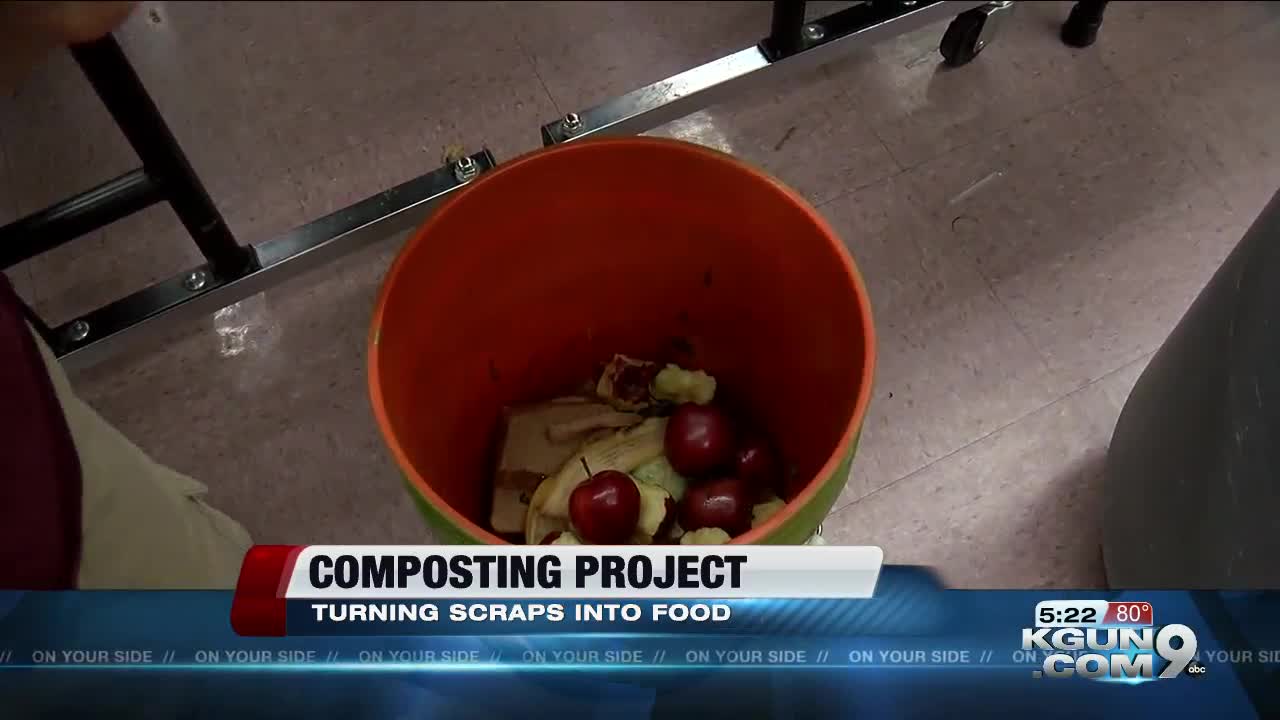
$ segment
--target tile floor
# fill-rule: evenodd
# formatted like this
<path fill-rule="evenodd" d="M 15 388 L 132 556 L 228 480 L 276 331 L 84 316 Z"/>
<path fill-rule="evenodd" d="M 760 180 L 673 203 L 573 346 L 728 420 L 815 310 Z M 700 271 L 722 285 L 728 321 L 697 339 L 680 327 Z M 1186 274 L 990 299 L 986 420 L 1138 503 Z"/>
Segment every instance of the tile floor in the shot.
<path fill-rule="evenodd" d="M 1120 407 L 1147 358 L 1280 183 L 1280 6 L 1263 3 L 1113 3 L 1099 45 L 1084 51 L 1065 49 L 1055 36 L 1069 2 L 1021 3 L 1007 32 L 966 69 L 945 71 L 934 52 L 944 26 L 931 27 L 838 61 L 789 86 L 772 82 L 656 131 L 720 147 L 770 169 L 811 199 L 841 229 L 871 286 L 882 350 L 878 387 L 852 477 L 825 529 L 833 542 L 881 544 L 891 562 L 935 564 L 952 583 L 967 587 L 1092 586 L 1102 582 L 1095 536 L 1105 448 Z M 119 36 L 236 232 L 254 242 L 439 166 L 444 146 L 490 147 L 502 158 L 536 147 L 541 123 L 754 42 L 768 25 L 768 3 L 144 3 Z M 391 238 L 334 267 L 301 277 L 210 316 L 192 329 L 76 375 L 86 399 L 158 459 L 209 483 L 213 499 L 265 542 L 421 542 L 429 538 L 383 448 L 365 400 L 363 343 L 374 292 L 398 244 Z M 132 167 L 131 153 L 67 56 L 58 56 L 0 102 L 0 213 L 16 217 Z M 194 250 L 167 209 L 152 209 L 9 271 L 23 295 L 50 320 L 64 320 L 194 263 Z"/>

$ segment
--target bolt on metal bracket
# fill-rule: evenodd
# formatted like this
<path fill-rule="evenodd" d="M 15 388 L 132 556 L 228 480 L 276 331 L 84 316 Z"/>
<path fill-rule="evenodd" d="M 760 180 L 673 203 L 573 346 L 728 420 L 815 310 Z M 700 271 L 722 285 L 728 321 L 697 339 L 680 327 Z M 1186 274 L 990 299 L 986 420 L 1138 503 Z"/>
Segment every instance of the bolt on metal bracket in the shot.
<path fill-rule="evenodd" d="M 480 171 L 478 165 L 471 157 L 467 156 L 460 159 L 455 163 L 453 172 L 455 177 L 458 181 L 463 183 L 468 182 L 476 177 Z"/>
<path fill-rule="evenodd" d="M 66 334 L 69 340 L 74 343 L 80 342 L 87 338 L 90 332 L 90 324 L 83 320 L 76 320 L 68 326 Z"/>
<path fill-rule="evenodd" d="M 195 270 L 186 274 L 183 280 L 183 286 L 188 290 L 194 292 L 199 291 L 205 287 L 207 283 L 207 274 L 202 270 Z"/>

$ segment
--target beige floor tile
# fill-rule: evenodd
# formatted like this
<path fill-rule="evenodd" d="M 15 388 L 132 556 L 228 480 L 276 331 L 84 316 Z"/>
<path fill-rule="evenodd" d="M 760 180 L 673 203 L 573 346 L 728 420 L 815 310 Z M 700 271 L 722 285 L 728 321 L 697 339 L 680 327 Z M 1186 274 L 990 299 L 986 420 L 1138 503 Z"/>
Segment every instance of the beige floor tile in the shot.
<path fill-rule="evenodd" d="M 840 504 L 852 501 L 1052 401 L 1042 360 L 992 293 L 973 261 L 936 233 L 923 200 L 907 177 L 902 176 L 835 200 L 822 208 L 837 230 L 842 233 L 869 287 L 878 337 L 878 378 L 857 465 Z"/>
<path fill-rule="evenodd" d="M 1102 471 L 1113 412 L 1110 398 L 1095 385 L 1065 398 L 976 443 L 833 514 L 824 525 L 825 537 L 833 544 L 870 544 L 884 547 L 886 564 L 926 564 L 937 568 L 947 583 L 961 588 L 1096 587 L 1103 585 L 1099 541 Z"/>
<path fill-rule="evenodd" d="M 1229 37 L 1186 61 L 1157 68 L 1127 80 L 1133 92 L 1159 119 L 1159 131 L 1185 145 L 1189 155 L 1201 169 L 1207 182 L 1221 189 L 1238 218 L 1238 224 L 1247 226 L 1280 186 L 1280 122 L 1274 110 L 1280 100 L 1280 92 L 1274 80 L 1280 69 L 1280 54 L 1273 49 L 1280 45 L 1280 11 L 1274 20 Z"/>
<path fill-rule="evenodd" d="M 877 183 L 900 169 L 868 123 L 858 113 L 859 102 L 847 93 L 845 78 L 826 66 L 803 78 L 788 77 L 765 83 L 737 98 L 661 127 L 651 134 L 691 141 L 731 153 L 764 169 L 791 186 L 817 205 L 849 191 Z"/>
<path fill-rule="evenodd" d="M 1184 2 L 1113 2 L 1108 7 L 1096 49 L 1110 71 L 1120 76 L 1130 76 L 1195 52 L 1210 49 L 1241 30 L 1280 18 L 1280 11 L 1273 2 L 1217 2 L 1208 4 Z"/>
<path fill-rule="evenodd" d="M 1179 139 L 1163 130 L 1159 120 L 1123 86 L 1116 86 L 922 166 L 917 179 L 938 214 L 938 233 L 948 232 L 970 254 L 1023 331 L 1049 363 L 1056 389 L 1068 392 L 1155 349 L 1239 235 L 1239 219 L 1185 151 Z"/>
<path fill-rule="evenodd" d="M 902 167 L 911 167 L 953 149 L 987 137 L 1015 123 L 1067 103 L 1115 82 L 1114 77 L 1101 63 L 1094 52 L 1070 49 L 1057 41 L 1057 26 L 1067 15 L 1054 3 L 1027 3 L 1016 7 L 997 40 L 970 64 L 956 70 L 943 66 L 937 48 L 948 23 L 938 23 L 854 55 L 836 66 L 846 73 L 848 91 Z"/>

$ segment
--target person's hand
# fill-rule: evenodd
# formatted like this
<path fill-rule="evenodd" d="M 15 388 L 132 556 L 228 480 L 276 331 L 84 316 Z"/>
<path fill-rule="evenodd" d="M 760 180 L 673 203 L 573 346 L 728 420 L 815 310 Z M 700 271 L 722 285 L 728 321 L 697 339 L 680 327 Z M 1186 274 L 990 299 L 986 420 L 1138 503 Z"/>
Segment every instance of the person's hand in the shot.
<path fill-rule="evenodd" d="M 94 40 L 108 33 L 125 20 L 137 2 L 88 1 L 43 1 L 31 2 L 6 0 L 0 4 L 0 22 L 6 35 L 21 33 L 32 36 L 48 47 Z"/>
<path fill-rule="evenodd" d="M 0 75 L 7 83 L 18 80 L 49 51 L 59 46 L 91 41 L 106 35 L 125 20 L 137 2 L 91 1 L 39 1 L 27 2 L 6 0 L 0 3 Z"/>

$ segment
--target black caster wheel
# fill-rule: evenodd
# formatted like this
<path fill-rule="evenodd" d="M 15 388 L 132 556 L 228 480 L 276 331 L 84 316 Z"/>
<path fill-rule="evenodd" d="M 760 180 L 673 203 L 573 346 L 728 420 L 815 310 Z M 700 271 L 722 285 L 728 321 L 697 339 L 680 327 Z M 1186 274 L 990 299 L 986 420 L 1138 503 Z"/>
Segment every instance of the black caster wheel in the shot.
<path fill-rule="evenodd" d="M 1094 3 L 1092 7 L 1085 3 L 1081 3 L 1074 6 L 1067 19 L 1062 26 L 1060 36 L 1063 43 L 1069 46 L 1077 48 L 1087 48 L 1096 42 L 1102 21 L 1102 10 L 1099 5 L 1104 7 L 1105 3 Z"/>
<path fill-rule="evenodd" d="M 973 60 L 981 51 L 985 45 L 981 38 L 984 26 L 990 16 L 980 9 L 973 9 L 958 15 L 950 24 L 942 38 L 939 49 L 946 65 L 952 67 L 962 66 Z"/>

